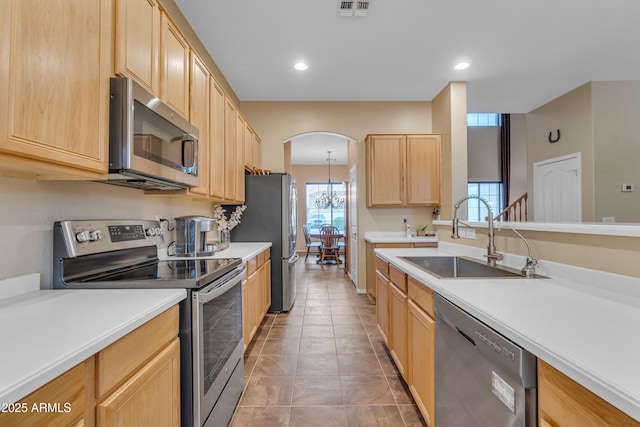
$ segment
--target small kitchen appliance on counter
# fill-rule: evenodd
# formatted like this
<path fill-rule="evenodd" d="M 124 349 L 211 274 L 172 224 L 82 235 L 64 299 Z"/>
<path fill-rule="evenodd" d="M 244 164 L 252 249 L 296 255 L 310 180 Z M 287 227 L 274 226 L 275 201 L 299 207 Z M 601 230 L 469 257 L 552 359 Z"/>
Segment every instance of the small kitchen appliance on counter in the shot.
<path fill-rule="evenodd" d="M 182 426 L 211 426 L 228 425 L 244 388 L 242 284 L 245 271 L 240 258 L 215 259 L 194 257 L 163 260 L 158 259 L 158 247 L 164 246 L 164 232 L 159 221 L 148 220 L 69 220 L 54 223 L 53 278 L 54 288 L 62 289 L 131 288 L 186 288 L 188 297 L 180 303 L 180 320 L 181 410 Z M 194 236 L 205 232 L 205 221 L 199 221 L 200 227 Z"/>
<path fill-rule="evenodd" d="M 214 254 L 213 248 L 210 249 L 207 243 L 207 233 L 213 231 L 215 224 L 213 218 L 201 216 L 184 216 L 175 218 L 175 224 L 176 242 L 175 247 L 177 256 L 209 256 Z"/>

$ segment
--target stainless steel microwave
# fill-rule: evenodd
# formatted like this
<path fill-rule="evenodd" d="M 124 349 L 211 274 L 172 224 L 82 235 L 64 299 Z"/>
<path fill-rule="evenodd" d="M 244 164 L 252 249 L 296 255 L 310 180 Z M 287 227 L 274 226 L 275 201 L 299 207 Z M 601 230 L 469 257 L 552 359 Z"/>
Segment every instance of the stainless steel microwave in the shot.
<path fill-rule="evenodd" d="M 198 172 L 198 130 L 180 115 L 132 79 L 113 77 L 110 83 L 109 173 L 107 183 L 143 189 L 169 190 L 185 188 L 199 185 Z"/>

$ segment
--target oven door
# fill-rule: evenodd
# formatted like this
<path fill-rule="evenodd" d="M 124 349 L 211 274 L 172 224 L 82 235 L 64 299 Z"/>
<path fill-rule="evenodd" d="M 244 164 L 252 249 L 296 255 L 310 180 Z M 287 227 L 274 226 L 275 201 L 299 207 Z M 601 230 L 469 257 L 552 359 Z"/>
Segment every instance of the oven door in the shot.
<path fill-rule="evenodd" d="M 193 357 L 194 413 L 196 417 L 194 425 L 203 426 L 219 399 L 228 408 L 218 408 L 220 412 L 232 414 L 243 387 L 243 375 L 239 375 L 240 381 L 228 381 L 238 366 L 243 364 L 243 320 L 242 297 L 242 280 L 245 275 L 245 267 L 240 267 L 201 289 L 192 293 Z M 229 398 L 229 393 L 233 394 L 236 398 Z M 220 398 L 224 391 L 226 397 Z"/>

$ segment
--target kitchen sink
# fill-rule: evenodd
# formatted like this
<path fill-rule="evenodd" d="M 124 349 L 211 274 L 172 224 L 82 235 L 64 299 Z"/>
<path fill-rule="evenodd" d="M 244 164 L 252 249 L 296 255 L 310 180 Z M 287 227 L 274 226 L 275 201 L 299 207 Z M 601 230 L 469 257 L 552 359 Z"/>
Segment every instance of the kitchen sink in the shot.
<path fill-rule="evenodd" d="M 519 270 L 503 266 L 491 266 L 480 261 L 465 257 L 453 256 L 409 256 L 400 258 L 409 262 L 429 273 L 441 279 L 458 278 L 525 278 Z M 545 277 L 536 274 L 528 278 L 538 278 Z"/>

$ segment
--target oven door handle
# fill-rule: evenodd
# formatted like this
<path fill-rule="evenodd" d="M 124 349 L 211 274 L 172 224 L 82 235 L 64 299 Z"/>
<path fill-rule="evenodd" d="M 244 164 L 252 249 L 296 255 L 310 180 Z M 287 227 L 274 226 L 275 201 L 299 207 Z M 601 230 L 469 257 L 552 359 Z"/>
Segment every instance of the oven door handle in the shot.
<path fill-rule="evenodd" d="M 199 292 L 193 293 L 196 295 L 198 304 L 205 304 L 226 292 L 242 281 L 242 280 L 245 275 L 245 268 L 241 267 L 232 274 L 234 275 L 221 284 L 213 283 L 208 287 Z"/>

